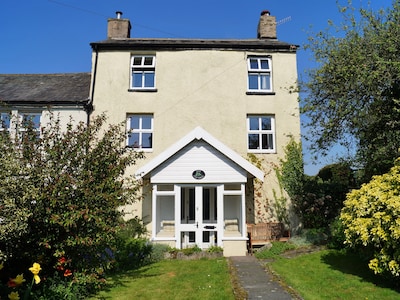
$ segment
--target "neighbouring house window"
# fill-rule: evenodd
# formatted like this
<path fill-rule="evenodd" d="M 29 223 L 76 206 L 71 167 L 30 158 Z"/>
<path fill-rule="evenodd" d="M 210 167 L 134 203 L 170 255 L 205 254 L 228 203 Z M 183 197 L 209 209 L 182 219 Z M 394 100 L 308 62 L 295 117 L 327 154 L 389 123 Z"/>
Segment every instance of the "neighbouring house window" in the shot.
<path fill-rule="evenodd" d="M 248 134 L 248 148 L 249 152 L 264 153 L 274 153 L 276 149 L 275 144 L 275 121 L 273 116 L 247 116 Z"/>
<path fill-rule="evenodd" d="M 153 146 L 153 116 L 150 114 L 143 114 L 139 115 L 133 114 L 132 115 L 128 115 L 127 120 L 127 146 L 131 148 L 139 149 L 144 150 L 151 150 Z"/>
<path fill-rule="evenodd" d="M 271 58 L 267 57 L 250 57 L 247 59 L 248 67 L 248 90 L 251 92 L 259 92 L 263 93 L 268 92 L 272 92 L 272 79 Z"/>
<path fill-rule="evenodd" d="M 131 81 L 131 88 L 135 90 L 155 89 L 155 56 L 132 56 L 131 63 L 131 70 L 132 74 Z"/>
<path fill-rule="evenodd" d="M 0 113 L 1 124 L 0 131 L 10 131 L 10 127 L 11 123 L 10 121 L 11 115 L 10 113 L 6 113 L 2 112 L 4 113 Z"/>
<path fill-rule="evenodd" d="M 18 131 L 21 135 L 23 137 L 25 133 L 31 130 L 36 134 L 37 138 L 41 137 L 40 136 L 40 131 L 41 113 L 32 113 L 28 112 L 30 113 L 19 113 L 18 124 Z"/>

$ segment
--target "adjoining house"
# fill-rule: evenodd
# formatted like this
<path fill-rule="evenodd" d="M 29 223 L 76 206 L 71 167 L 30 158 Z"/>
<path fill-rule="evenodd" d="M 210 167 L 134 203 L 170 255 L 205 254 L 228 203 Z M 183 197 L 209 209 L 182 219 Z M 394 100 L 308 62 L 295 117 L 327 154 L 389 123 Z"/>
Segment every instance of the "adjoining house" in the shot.
<path fill-rule="evenodd" d="M 107 40 L 92 43 L 92 94 L 93 115 L 107 113 L 109 123 L 126 122 L 127 133 L 126 146 L 145 153 L 146 159 L 129 170 L 129 174 L 139 176 L 143 181 L 143 200 L 132 206 L 124 207 L 128 217 L 139 216 L 147 226 L 152 241 L 180 248 L 196 245 L 202 248 L 222 246 L 226 256 L 246 254 L 247 231 L 245 224 L 276 221 L 277 217 L 273 209 L 274 195 L 280 191 L 274 168 L 284 155 L 284 149 L 290 138 L 300 139 L 300 119 L 296 86 L 297 77 L 296 58 L 297 46 L 277 39 L 275 18 L 265 11 L 261 14 L 255 39 L 199 39 L 131 38 L 131 23 L 118 12 L 117 17 L 108 20 Z"/>
<path fill-rule="evenodd" d="M 64 126 L 72 120 L 74 122 L 88 122 L 91 110 L 90 95 L 90 91 L 91 73 L 69 73 L 67 74 L 0 74 L 0 116 L 2 124 L 1 130 L 7 130 L 13 133 L 23 130 L 24 124 L 31 123 L 39 133 L 41 127 L 45 126 L 50 120 L 51 113 L 54 118 L 59 118 L 61 126 Z"/>

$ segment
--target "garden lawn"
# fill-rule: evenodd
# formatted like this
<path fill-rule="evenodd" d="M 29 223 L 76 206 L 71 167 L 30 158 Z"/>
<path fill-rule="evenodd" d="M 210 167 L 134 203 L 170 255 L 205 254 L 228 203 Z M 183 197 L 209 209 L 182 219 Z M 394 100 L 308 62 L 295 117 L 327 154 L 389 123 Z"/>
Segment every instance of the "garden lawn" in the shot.
<path fill-rule="evenodd" d="M 230 276 L 228 264 L 225 258 L 218 259 L 184 260 L 164 260 L 160 262 L 143 267 L 137 270 L 127 272 L 113 276 L 107 280 L 109 282 L 108 289 L 101 292 L 95 297 L 90 299 L 113 299 L 124 300 L 139 299 L 148 300 L 161 299 L 165 300 L 194 299 L 204 299 L 235 300 L 234 296 Z"/>
<path fill-rule="evenodd" d="M 373 274 L 367 267 L 367 262 L 363 261 L 355 254 L 347 254 L 333 250 L 325 250 L 292 258 L 280 258 L 269 264 L 270 269 L 285 281 L 290 286 L 298 292 L 305 300 L 322 299 L 366 299 L 370 300 L 375 299 L 379 300 L 390 299 L 400 299 L 400 293 L 397 291 L 381 278 Z"/>

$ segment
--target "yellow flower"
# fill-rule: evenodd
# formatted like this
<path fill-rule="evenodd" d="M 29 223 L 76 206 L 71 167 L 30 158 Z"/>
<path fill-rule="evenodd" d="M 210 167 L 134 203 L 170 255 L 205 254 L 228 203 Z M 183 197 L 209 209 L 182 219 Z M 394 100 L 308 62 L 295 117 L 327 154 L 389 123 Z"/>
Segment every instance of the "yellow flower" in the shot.
<path fill-rule="evenodd" d="M 8 296 L 9 299 L 12 300 L 19 300 L 20 298 L 18 292 L 11 292 Z"/>
<path fill-rule="evenodd" d="M 38 275 L 38 274 L 41 269 L 40 264 L 36 263 L 34 263 L 32 267 L 29 268 L 29 269 L 34 275 Z"/>
<path fill-rule="evenodd" d="M 33 276 L 34 274 L 34 279 L 36 284 L 39 284 L 41 280 L 39 276 L 38 277 L 38 273 L 39 273 L 41 269 L 40 264 L 36 263 L 34 263 L 32 267 L 28 269 L 32 272 Z"/>
<path fill-rule="evenodd" d="M 0 270 L 4 268 L 4 263 L 2 261 L 0 264 Z"/>
<path fill-rule="evenodd" d="M 23 277 L 23 274 L 19 274 L 21 275 L 17 275 L 13 280 L 14 283 L 18 286 L 22 284 L 22 283 L 26 281 Z"/>

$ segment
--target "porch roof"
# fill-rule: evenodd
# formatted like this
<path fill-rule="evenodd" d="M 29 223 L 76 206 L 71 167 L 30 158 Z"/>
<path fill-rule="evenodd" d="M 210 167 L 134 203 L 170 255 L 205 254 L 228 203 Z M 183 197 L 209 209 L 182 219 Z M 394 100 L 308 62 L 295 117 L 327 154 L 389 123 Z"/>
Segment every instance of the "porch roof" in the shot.
<path fill-rule="evenodd" d="M 197 126 L 196 128 L 170 147 L 154 158 L 152 160 L 136 171 L 136 177 L 144 177 L 154 170 L 156 168 L 176 154 L 186 146 L 190 143 L 196 140 L 203 140 L 218 151 L 240 167 L 247 172 L 250 177 L 254 177 L 264 182 L 264 173 L 260 169 L 256 167 L 237 153 L 225 145 L 202 128 Z"/>

